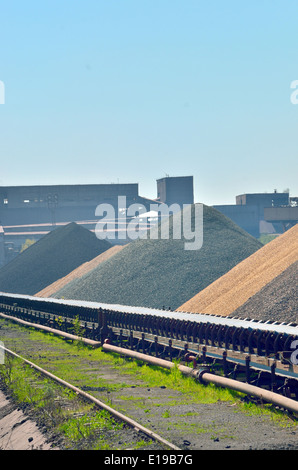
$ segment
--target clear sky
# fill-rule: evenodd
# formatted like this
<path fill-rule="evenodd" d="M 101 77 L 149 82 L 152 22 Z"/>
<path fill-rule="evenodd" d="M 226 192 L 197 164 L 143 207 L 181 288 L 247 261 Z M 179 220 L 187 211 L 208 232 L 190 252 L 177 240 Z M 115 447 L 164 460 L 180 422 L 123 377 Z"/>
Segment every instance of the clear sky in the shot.
<path fill-rule="evenodd" d="M 291 102 L 291 82 L 298 79 L 298 0 L 12 0 L 0 2 L 0 80 L 5 86 L 5 103 L 0 105 L 0 185 L 116 183 L 138 183 L 141 196 L 156 197 L 156 179 L 166 176 L 194 176 L 196 202 L 208 204 L 234 204 L 236 194 L 290 189 L 290 196 L 298 196 L 298 106 Z"/>

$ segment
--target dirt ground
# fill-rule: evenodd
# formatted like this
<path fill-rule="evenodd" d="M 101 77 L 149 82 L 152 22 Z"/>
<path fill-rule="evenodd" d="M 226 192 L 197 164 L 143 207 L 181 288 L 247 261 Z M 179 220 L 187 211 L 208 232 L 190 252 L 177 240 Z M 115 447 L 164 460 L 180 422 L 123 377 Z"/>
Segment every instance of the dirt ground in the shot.
<path fill-rule="evenodd" d="M 194 403 L 179 391 L 170 389 L 162 385 L 151 387 L 147 387 L 138 380 L 134 380 L 131 386 L 108 392 L 102 388 L 91 388 L 82 384 L 81 388 L 104 402 L 108 399 L 110 406 L 119 410 L 181 449 L 189 451 L 206 450 L 298 450 L 298 427 L 289 419 L 289 426 L 282 426 L 273 422 L 269 416 L 263 415 L 249 415 L 241 410 L 235 402 L 218 402 L 210 404 Z M 0 339 L 8 349 L 17 345 L 17 352 L 33 362 L 37 352 L 41 358 L 46 356 L 46 352 L 42 346 L 30 341 L 30 330 L 23 328 L 12 328 L 10 323 L 2 319 L 0 323 Z M 84 365 L 89 374 L 96 373 L 109 383 L 121 384 L 128 381 L 132 381 L 131 377 L 116 372 L 112 365 L 95 363 L 91 361 Z M 5 433 L 12 433 L 13 422 L 6 418 L 8 414 L 16 412 L 17 406 L 7 402 L 2 409 L 0 401 L 0 448 L 5 444 Z M 140 436 L 136 431 L 131 429 L 124 429 L 120 436 L 111 436 L 115 450 L 121 448 L 121 443 L 129 443 L 133 449 Z M 53 435 L 49 426 L 39 426 L 44 438 L 44 444 L 63 448 L 63 441 L 59 435 Z M 162 445 L 156 442 L 147 444 L 146 450 L 153 450 L 164 449 Z M 27 408 L 22 412 L 34 422 L 34 413 Z M 74 367 L 80 367 L 79 359 L 74 350 L 73 359 Z M 24 438 L 28 446 L 28 434 Z M 6 428 L 3 432 L 4 418 Z M 38 425 L 38 416 L 35 421 Z"/>
<path fill-rule="evenodd" d="M 51 444 L 47 440 L 47 436 L 42 433 L 34 419 L 30 419 L 28 415 L 23 412 L 23 410 L 16 406 L 14 402 L 8 398 L 7 394 L 4 394 L 0 389 L 0 450 L 47 450 L 51 449 Z"/>

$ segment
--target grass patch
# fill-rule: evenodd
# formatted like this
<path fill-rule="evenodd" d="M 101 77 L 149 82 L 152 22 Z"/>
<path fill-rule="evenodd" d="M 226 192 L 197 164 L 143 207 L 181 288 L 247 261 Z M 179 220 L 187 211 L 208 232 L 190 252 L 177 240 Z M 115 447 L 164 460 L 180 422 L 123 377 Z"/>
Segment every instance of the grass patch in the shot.
<path fill-rule="evenodd" d="M 238 393 L 228 389 L 221 389 L 216 387 L 211 384 L 207 386 L 199 384 L 192 377 L 184 376 L 179 369 L 177 364 L 171 370 L 159 368 L 161 367 L 144 364 L 140 367 L 139 362 L 131 359 L 119 358 L 118 359 L 115 364 L 120 372 L 125 368 L 125 373 L 130 373 L 133 377 L 142 379 L 145 387 L 160 387 L 161 385 L 167 388 L 181 392 L 189 402 L 189 396 L 192 402 L 201 403 L 214 403 L 217 401 L 228 401 L 235 400 L 235 397 L 242 396 Z"/>
<path fill-rule="evenodd" d="M 106 438 L 111 431 L 116 438 L 123 427 L 123 423 L 118 423 L 106 410 L 99 410 L 91 403 L 80 400 L 76 393 L 55 383 L 51 380 L 44 377 L 17 358 L 8 356 L 4 365 L 0 365 L 0 380 L 11 393 L 14 400 L 18 405 L 26 408 L 30 404 L 30 411 L 34 410 L 34 415 L 37 422 L 51 427 L 51 434 L 59 433 L 63 442 L 63 448 L 80 449 L 83 444 L 84 449 L 114 449 L 113 442 Z"/>
<path fill-rule="evenodd" d="M 270 242 L 279 236 L 280 235 L 272 234 L 263 234 L 257 239 L 264 245 Z"/>
<path fill-rule="evenodd" d="M 80 417 L 73 417 L 69 419 L 64 423 L 59 426 L 59 430 L 64 433 L 67 438 L 73 441 L 79 441 L 81 438 L 86 439 L 90 438 L 93 434 L 105 432 L 109 430 L 120 430 L 123 428 L 123 424 L 118 422 L 111 418 L 108 412 L 104 410 L 100 410 L 95 412 L 93 416 L 91 416 L 84 414 Z"/>

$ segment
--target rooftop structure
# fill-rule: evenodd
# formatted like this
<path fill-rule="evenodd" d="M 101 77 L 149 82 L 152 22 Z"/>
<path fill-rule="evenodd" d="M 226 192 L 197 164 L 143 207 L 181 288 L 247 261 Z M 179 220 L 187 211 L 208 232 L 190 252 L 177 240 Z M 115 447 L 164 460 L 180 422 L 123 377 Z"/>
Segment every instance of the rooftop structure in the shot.
<path fill-rule="evenodd" d="M 261 193 L 243 194 L 236 196 L 236 205 L 215 205 L 214 207 L 232 220 L 238 225 L 252 235 L 257 238 L 263 233 L 282 233 L 285 229 L 285 228 L 278 219 L 273 220 L 273 219 L 266 218 L 265 214 L 268 209 L 277 208 L 284 208 L 289 207 L 290 203 L 289 192 L 278 193 L 276 190 L 272 193 Z"/>
<path fill-rule="evenodd" d="M 157 199 L 162 203 L 169 205 L 176 204 L 180 205 L 182 210 L 184 204 L 193 204 L 194 202 L 193 180 L 193 176 L 170 177 L 169 176 L 157 180 Z"/>

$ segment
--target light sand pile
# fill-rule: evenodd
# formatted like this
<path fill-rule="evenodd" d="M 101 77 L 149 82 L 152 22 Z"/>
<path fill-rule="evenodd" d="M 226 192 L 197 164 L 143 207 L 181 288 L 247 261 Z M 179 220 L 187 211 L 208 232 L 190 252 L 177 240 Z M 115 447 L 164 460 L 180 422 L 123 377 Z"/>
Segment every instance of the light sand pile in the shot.
<path fill-rule="evenodd" d="M 71 272 L 67 275 L 51 284 L 36 294 L 34 295 L 37 297 L 50 297 L 60 290 L 70 282 L 75 279 L 77 279 L 91 271 L 101 263 L 105 261 L 115 254 L 122 250 L 125 245 L 115 245 L 90 261 L 83 264 Z"/>
<path fill-rule="evenodd" d="M 232 313 L 273 280 L 294 263 L 298 260 L 298 225 L 295 226 L 283 234 L 273 240 L 247 258 L 242 261 L 225 274 L 178 308 L 177 310 L 194 313 L 203 313 L 221 315 L 226 316 Z"/>

